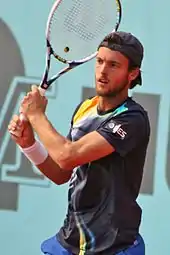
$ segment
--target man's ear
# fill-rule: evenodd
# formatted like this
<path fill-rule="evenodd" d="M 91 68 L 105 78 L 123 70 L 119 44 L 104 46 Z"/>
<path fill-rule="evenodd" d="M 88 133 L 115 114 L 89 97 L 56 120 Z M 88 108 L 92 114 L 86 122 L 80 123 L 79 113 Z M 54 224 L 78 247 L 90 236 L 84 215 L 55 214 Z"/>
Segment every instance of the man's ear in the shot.
<path fill-rule="evenodd" d="M 138 76 L 139 75 L 139 71 L 140 71 L 138 67 L 136 68 L 131 70 L 129 74 L 129 80 L 131 81 L 135 80 Z"/>

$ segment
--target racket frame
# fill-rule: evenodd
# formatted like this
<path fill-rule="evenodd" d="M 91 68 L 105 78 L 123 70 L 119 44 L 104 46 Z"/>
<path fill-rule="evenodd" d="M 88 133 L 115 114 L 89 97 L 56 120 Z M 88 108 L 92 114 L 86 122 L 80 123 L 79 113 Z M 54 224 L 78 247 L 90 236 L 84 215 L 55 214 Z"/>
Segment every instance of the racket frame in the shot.
<path fill-rule="evenodd" d="M 42 80 L 40 84 L 40 89 L 42 94 L 46 93 L 45 92 L 49 87 L 52 83 L 64 74 L 76 67 L 89 61 L 96 57 L 97 53 L 97 51 L 90 55 L 85 58 L 79 60 L 75 60 L 73 61 L 67 60 L 61 57 L 54 52 L 50 43 L 50 27 L 51 21 L 56 9 L 57 9 L 62 0 L 59 0 L 55 2 L 49 14 L 46 27 L 46 44 L 47 48 L 46 57 L 46 64 L 45 69 Z M 68 64 L 68 65 L 55 75 L 53 75 L 48 81 L 48 74 L 50 69 L 51 57 L 53 55 L 55 59 L 56 59 L 64 64 Z M 121 22 L 122 14 L 122 8 L 120 0 L 113 0 L 116 1 L 117 11 L 117 16 L 116 23 L 114 29 L 110 32 L 114 32 L 117 31 Z"/>

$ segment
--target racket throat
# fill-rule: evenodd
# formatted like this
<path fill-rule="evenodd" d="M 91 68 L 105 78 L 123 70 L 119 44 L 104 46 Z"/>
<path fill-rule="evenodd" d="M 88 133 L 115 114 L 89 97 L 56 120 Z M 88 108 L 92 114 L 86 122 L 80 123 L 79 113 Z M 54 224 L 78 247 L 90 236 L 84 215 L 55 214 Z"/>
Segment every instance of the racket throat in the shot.
<path fill-rule="evenodd" d="M 67 60 L 66 60 L 58 55 L 56 53 L 52 52 L 53 55 L 56 59 L 65 64 L 67 64 Z"/>

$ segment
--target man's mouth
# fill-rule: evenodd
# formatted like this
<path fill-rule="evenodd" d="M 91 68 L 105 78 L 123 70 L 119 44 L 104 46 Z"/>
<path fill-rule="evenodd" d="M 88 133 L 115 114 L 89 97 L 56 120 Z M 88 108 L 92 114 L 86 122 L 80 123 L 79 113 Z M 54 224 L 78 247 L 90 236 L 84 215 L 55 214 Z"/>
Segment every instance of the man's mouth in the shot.
<path fill-rule="evenodd" d="M 109 81 L 107 79 L 101 78 L 97 80 L 99 81 L 98 82 L 103 84 L 107 84 Z"/>

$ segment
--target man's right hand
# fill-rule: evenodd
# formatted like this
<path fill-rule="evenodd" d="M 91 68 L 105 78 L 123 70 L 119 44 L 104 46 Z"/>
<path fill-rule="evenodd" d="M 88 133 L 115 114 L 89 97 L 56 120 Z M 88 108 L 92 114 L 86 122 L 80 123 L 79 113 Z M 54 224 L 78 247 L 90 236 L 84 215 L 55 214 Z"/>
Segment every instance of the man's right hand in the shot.
<path fill-rule="evenodd" d="M 27 121 L 21 121 L 19 117 L 20 116 L 14 115 L 10 122 L 8 126 L 8 129 L 10 133 L 11 137 L 17 144 L 23 148 L 25 148 L 29 147 L 33 145 L 35 141 L 34 134 L 33 130 L 29 122 Z"/>
<path fill-rule="evenodd" d="M 23 148 L 26 148 L 32 146 L 35 142 L 34 133 L 32 128 L 29 122 L 27 121 L 21 121 L 17 115 L 14 115 L 8 126 L 8 129 L 11 135 L 11 137 L 17 144 Z M 54 161 L 49 155 L 48 157 L 43 164 L 37 165 L 37 167 L 45 176 L 58 185 L 64 184 L 65 183 L 69 181 L 71 177 L 72 171 L 63 171 Z"/>

